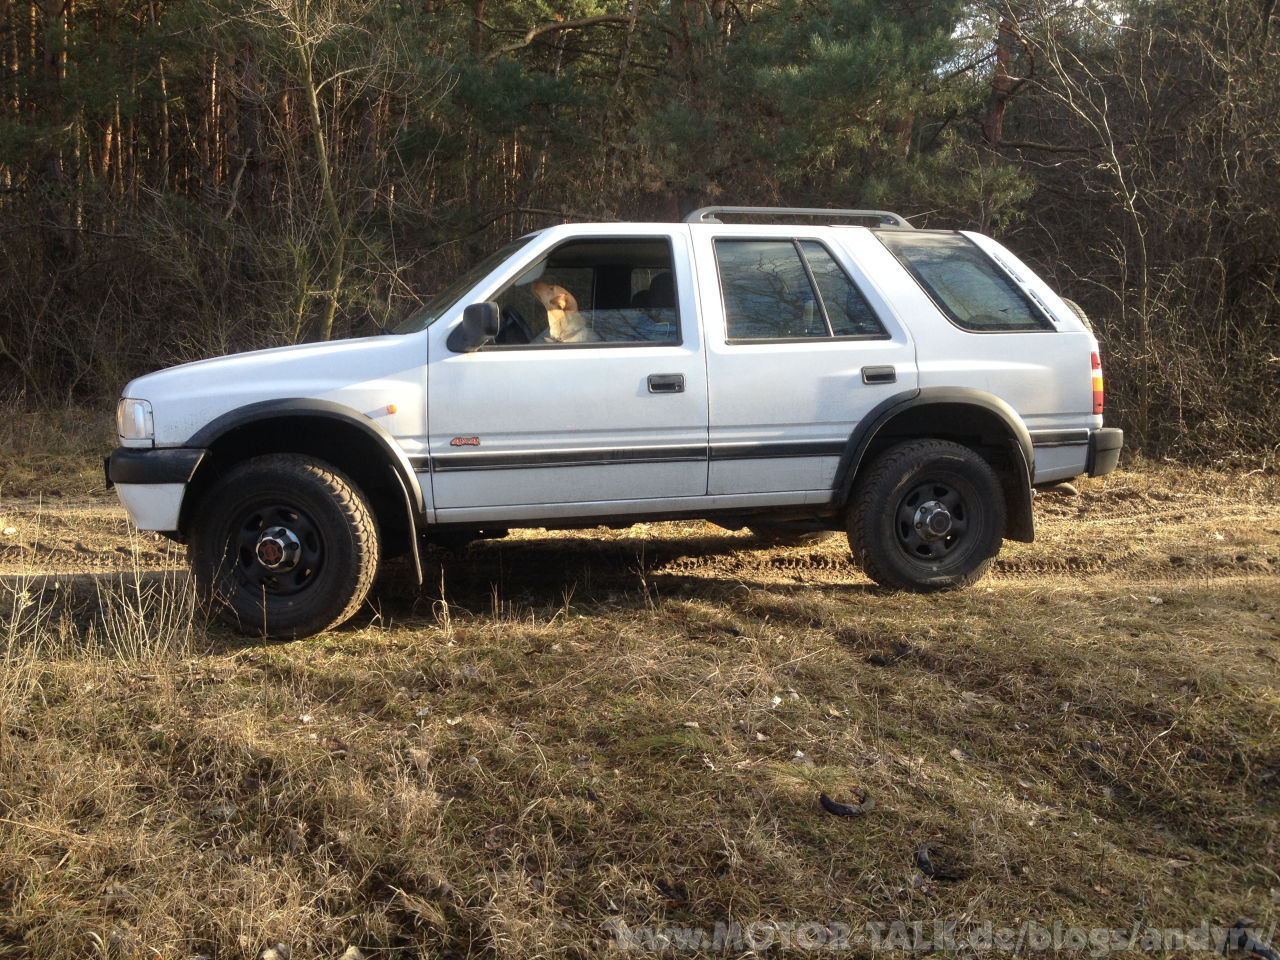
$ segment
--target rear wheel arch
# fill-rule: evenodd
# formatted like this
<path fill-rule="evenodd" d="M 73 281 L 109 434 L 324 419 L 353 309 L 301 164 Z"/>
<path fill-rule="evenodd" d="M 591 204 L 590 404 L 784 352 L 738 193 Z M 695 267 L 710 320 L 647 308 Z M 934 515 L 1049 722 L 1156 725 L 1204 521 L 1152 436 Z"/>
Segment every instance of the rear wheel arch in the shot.
<path fill-rule="evenodd" d="M 845 507 L 852 501 L 860 476 L 882 453 L 905 441 L 923 439 L 948 440 L 970 448 L 990 464 L 1000 480 L 1005 503 L 1005 537 L 1030 543 L 1034 536 L 1031 481 L 1034 469 L 1034 453 L 1029 433 L 1014 409 L 1004 400 L 983 391 L 966 388 L 926 388 L 910 395 L 891 398 L 873 410 L 850 440 L 840 467 L 837 483 L 837 504 Z"/>
<path fill-rule="evenodd" d="M 187 537 L 199 505 L 221 477 L 246 460 L 269 454 L 298 454 L 328 463 L 346 475 L 363 492 L 381 527 L 384 556 L 391 557 L 415 551 L 417 526 L 423 521 L 424 509 L 421 492 L 408 459 L 387 431 L 361 414 L 339 404 L 315 400 L 282 400 L 250 405 L 231 412 L 207 424 L 184 445 L 209 450 L 189 484 L 179 519 L 181 533 Z"/>

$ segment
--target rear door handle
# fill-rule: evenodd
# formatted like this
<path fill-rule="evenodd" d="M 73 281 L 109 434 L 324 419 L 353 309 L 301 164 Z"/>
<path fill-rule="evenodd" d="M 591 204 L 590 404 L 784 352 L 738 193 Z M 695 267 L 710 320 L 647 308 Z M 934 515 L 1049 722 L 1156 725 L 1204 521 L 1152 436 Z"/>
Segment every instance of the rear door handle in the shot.
<path fill-rule="evenodd" d="M 885 366 L 865 366 L 861 369 L 862 379 L 865 384 L 890 384 L 896 382 L 896 368 L 890 364 Z"/>
<path fill-rule="evenodd" d="M 684 392 L 685 386 L 684 374 L 651 374 L 647 379 L 649 392 L 655 394 L 680 393 Z"/>

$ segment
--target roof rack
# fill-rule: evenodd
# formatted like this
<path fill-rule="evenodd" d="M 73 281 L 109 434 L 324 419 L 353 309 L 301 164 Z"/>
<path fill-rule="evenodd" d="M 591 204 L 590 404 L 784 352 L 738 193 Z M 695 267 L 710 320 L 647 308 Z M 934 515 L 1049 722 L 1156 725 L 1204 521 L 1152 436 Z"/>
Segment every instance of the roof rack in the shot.
<path fill-rule="evenodd" d="M 707 206 L 694 211 L 684 218 L 685 223 L 721 223 L 716 214 L 751 215 L 766 215 L 784 217 L 875 218 L 881 226 L 891 226 L 911 229 L 912 225 L 903 217 L 893 212 L 880 210 L 812 208 L 788 207 L 721 206 Z"/>

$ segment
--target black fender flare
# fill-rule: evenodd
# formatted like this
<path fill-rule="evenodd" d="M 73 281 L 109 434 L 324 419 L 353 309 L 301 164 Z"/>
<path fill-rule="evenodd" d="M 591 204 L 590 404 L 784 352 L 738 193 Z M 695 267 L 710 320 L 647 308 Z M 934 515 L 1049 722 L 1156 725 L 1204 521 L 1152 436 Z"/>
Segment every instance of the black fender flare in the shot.
<path fill-rule="evenodd" d="M 895 394 L 876 405 L 862 420 L 849 438 L 837 470 L 833 492 L 836 504 L 843 507 L 850 501 L 854 483 L 867 452 L 886 425 L 903 414 L 918 408 L 943 405 L 970 407 L 992 416 L 1003 426 L 1010 440 L 1011 453 L 1018 467 L 1013 487 L 1006 489 L 1008 512 L 1007 537 L 1030 542 L 1034 534 L 1032 507 L 1034 466 L 1034 450 L 1029 432 L 1014 408 L 1001 398 L 976 388 L 950 387 L 927 387 Z"/>
<path fill-rule="evenodd" d="M 227 412 L 204 425 L 182 445 L 189 447 L 210 448 L 228 432 L 257 422 L 284 417 L 303 417 L 333 420 L 355 427 L 375 441 L 382 450 L 401 481 L 413 507 L 419 516 L 425 516 L 425 508 L 421 491 L 417 484 L 414 470 L 407 456 L 386 429 L 360 412 L 336 402 L 309 398 L 286 398 L 254 402 Z"/>

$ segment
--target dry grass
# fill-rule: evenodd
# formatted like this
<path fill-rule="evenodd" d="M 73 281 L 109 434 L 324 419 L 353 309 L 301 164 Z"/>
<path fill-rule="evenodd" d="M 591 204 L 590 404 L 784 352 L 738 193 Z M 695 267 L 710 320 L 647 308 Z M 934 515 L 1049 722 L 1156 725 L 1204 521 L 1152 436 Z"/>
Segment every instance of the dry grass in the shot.
<path fill-rule="evenodd" d="M 61 497 L 82 496 L 101 490 L 105 481 L 101 459 L 115 444 L 114 412 L 74 407 L 52 408 L 35 412 L 22 411 L 17 405 L 0 401 L 0 454 L 0 497 Z"/>
<path fill-rule="evenodd" d="M 0 956 L 253 957 L 280 941 L 297 957 L 337 957 L 354 944 L 368 957 L 592 957 L 610 948 L 612 926 L 819 921 L 951 920 L 1014 925 L 1023 919 L 1126 929 L 1135 921 L 1187 928 L 1249 916 L 1265 928 L 1280 916 L 1280 629 L 1280 523 L 1194 518 L 1215 503 L 1267 517 L 1277 499 L 1274 477 L 1195 473 L 1150 465 L 1086 487 L 1080 501 L 1047 501 L 1041 544 L 1011 550 L 1002 572 L 974 591 L 935 598 L 884 594 L 834 565 L 840 544 L 752 552 L 697 525 L 556 538 L 528 534 L 442 561 L 421 595 L 391 580 L 361 622 L 318 638 L 275 646 L 250 643 L 191 618 L 184 580 L 155 574 L 51 586 L 6 579 L 7 664 L 0 687 Z M 827 815 L 817 803 L 823 791 L 840 801 L 871 795 L 875 811 L 853 820 Z M 953 879 L 925 877 L 914 853 L 927 840 Z M 1174 503 L 1188 516 L 1176 541 L 1159 532 Z"/>

